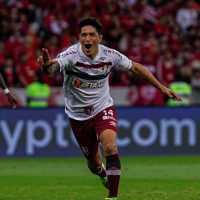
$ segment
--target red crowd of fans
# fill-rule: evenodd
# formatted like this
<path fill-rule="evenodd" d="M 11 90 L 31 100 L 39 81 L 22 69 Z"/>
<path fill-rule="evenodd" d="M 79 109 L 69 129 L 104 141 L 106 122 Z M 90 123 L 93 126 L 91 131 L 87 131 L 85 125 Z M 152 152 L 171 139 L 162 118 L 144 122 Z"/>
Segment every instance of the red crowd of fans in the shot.
<path fill-rule="evenodd" d="M 158 0 L 97 0 L 93 1 L 89 0 L 61 0 L 57 1 L 49 0 L 0 0 L 0 71 L 5 78 L 6 82 L 9 87 L 25 87 L 35 80 L 35 73 L 40 70 L 36 60 L 41 51 L 42 47 L 46 47 L 54 58 L 59 52 L 77 41 L 78 29 L 78 23 L 81 18 L 91 16 L 99 18 L 103 25 L 104 29 L 104 44 L 123 53 L 133 60 L 144 65 L 162 82 L 167 85 L 175 81 L 184 81 L 192 85 L 195 83 L 200 89 L 200 75 L 195 75 L 195 73 L 200 74 L 200 5 L 197 1 L 191 0 L 176 0 L 172 1 Z M 151 88 L 136 77 L 132 77 L 127 73 L 114 69 L 110 75 L 110 84 L 113 86 L 132 86 L 137 85 L 145 104 L 145 100 L 155 95 L 157 91 Z M 44 75 L 43 80 L 51 86 L 62 86 L 62 74 L 57 74 L 51 77 Z M 154 99 L 155 105 L 159 103 Z M 133 97 L 130 91 L 130 99 Z"/>

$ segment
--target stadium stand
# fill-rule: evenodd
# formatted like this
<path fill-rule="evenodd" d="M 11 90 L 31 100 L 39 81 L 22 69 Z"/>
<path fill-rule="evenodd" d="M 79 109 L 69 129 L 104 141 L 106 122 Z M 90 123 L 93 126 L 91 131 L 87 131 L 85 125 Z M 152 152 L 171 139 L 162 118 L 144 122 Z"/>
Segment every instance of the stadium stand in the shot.
<path fill-rule="evenodd" d="M 35 80 L 35 75 L 39 69 L 36 59 L 40 53 L 42 47 L 48 48 L 49 52 L 53 57 L 57 55 L 59 50 L 63 49 L 76 42 L 78 33 L 77 26 L 80 19 L 85 17 L 92 16 L 99 18 L 103 24 L 104 28 L 104 44 L 116 49 L 123 53 L 135 61 L 143 64 L 161 81 L 167 86 L 176 81 L 184 81 L 189 84 L 193 85 L 200 82 L 200 76 L 198 76 L 193 63 L 200 61 L 200 5 L 199 1 L 189 0 L 176 0 L 172 1 L 156 0 L 97 0 L 93 1 L 87 0 L 61 0 L 57 1 L 49 0 L 37 0 L 33 1 L 29 0 L 1 0 L 0 3 L 0 71 L 5 78 L 7 85 L 12 88 L 26 88 L 26 86 Z M 112 87 L 118 87 L 123 88 L 128 87 L 131 89 L 127 93 L 127 99 L 130 105 L 165 105 L 164 98 L 144 82 L 124 72 L 114 69 L 110 75 L 110 83 Z M 52 87 L 62 86 L 62 75 L 58 74 L 53 77 L 43 76 L 43 80 Z M 137 87 L 137 100 L 130 97 L 132 89 Z M 200 91 L 199 87 L 195 85 L 195 93 L 194 98 L 199 98 Z M 193 102 L 200 102 L 194 99 Z M 194 72 L 195 74 L 195 84 L 194 81 Z M 148 91 L 149 95 L 145 95 Z"/>

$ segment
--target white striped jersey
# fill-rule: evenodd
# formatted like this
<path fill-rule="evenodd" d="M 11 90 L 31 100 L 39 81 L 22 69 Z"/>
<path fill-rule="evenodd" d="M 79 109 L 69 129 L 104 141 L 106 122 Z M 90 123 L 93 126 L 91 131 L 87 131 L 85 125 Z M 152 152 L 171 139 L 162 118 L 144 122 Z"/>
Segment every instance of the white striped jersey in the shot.
<path fill-rule="evenodd" d="M 65 111 L 67 115 L 71 118 L 78 120 L 86 120 L 91 118 L 104 109 L 108 107 L 113 105 L 113 100 L 110 95 L 109 90 L 109 71 L 115 66 L 123 68 L 129 70 L 131 67 L 131 61 L 124 55 L 115 50 L 99 44 L 98 47 L 98 53 L 94 59 L 87 57 L 83 52 L 81 48 L 81 44 L 79 43 L 70 47 L 58 55 L 55 60 L 57 60 L 60 66 L 60 70 L 64 73 L 63 91 L 65 99 Z"/>

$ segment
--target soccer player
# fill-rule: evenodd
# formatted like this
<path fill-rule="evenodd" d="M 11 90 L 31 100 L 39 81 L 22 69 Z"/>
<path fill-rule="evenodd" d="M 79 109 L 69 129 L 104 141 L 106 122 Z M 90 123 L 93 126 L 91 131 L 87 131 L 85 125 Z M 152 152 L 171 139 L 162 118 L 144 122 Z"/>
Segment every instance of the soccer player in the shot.
<path fill-rule="evenodd" d="M 8 89 L 4 80 L 1 74 L 0 75 L 0 85 L 2 88 L 4 93 L 7 97 L 7 99 L 9 102 L 12 108 L 16 108 L 18 104 L 15 96 L 10 93 L 9 89 Z"/>
<path fill-rule="evenodd" d="M 51 59 L 47 49 L 42 48 L 42 55 L 38 57 L 38 62 L 41 66 L 44 72 L 50 74 L 60 70 L 64 75 L 63 89 L 65 100 L 65 113 L 68 115 L 72 129 L 83 153 L 87 160 L 88 167 L 91 172 L 99 176 L 104 186 L 108 188 L 108 197 L 104 198 L 107 200 L 117 200 L 121 168 L 120 159 L 117 148 L 116 139 L 118 128 L 116 111 L 113 105 L 113 101 L 109 93 L 109 85 L 108 81 L 109 75 L 109 71 L 116 66 L 120 67 L 135 73 L 157 88 L 162 93 L 173 99 L 180 101 L 182 99 L 176 93 L 163 85 L 141 64 L 131 61 L 124 55 L 113 49 L 107 47 L 100 44 L 102 41 L 102 25 L 96 18 L 87 18 L 80 21 L 79 26 L 80 32 L 79 39 L 79 43 L 73 45 L 58 55 L 55 59 Z M 102 162 L 102 155 L 99 146 L 101 142 L 106 160 L 106 169 Z"/>

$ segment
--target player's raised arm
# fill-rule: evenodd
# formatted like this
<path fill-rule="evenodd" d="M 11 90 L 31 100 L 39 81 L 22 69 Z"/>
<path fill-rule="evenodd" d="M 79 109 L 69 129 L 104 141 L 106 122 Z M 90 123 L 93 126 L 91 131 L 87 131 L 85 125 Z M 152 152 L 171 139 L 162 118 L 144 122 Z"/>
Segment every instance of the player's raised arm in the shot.
<path fill-rule="evenodd" d="M 51 58 L 47 49 L 43 48 L 42 51 L 42 55 L 40 56 L 39 57 L 37 60 L 41 67 L 42 71 L 48 74 L 55 73 L 53 72 L 59 71 L 59 63 L 55 60 L 51 59 Z"/>
<path fill-rule="evenodd" d="M 130 70 L 133 73 L 135 73 L 141 77 L 141 78 L 149 83 L 155 87 L 162 93 L 165 95 L 166 95 L 170 98 L 173 98 L 174 100 L 181 101 L 181 97 L 172 90 L 166 87 L 162 84 L 154 77 L 152 73 L 147 70 L 144 66 L 138 63 L 134 62 L 132 62 L 132 66 Z"/>

